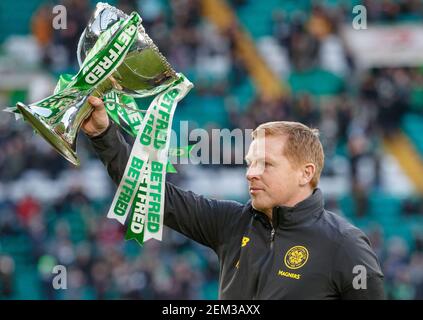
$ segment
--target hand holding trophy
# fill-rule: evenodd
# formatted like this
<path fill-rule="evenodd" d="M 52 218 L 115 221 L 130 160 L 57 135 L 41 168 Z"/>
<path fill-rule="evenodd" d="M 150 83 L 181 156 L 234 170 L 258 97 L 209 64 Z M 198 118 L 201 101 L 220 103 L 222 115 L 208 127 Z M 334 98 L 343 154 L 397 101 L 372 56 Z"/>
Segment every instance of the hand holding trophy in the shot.
<path fill-rule="evenodd" d="M 106 109 L 102 100 L 96 97 L 92 96 L 87 100 L 93 108 L 93 110 L 89 116 L 84 120 L 81 126 L 82 131 L 84 131 L 86 135 L 90 137 L 94 137 L 99 135 L 105 131 L 108 127 L 110 123 L 109 117 L 108 117 Z"/>
<path fill-rule="evenodd" d="M 175 72 L 146 33 L 141 24 L 142 18 L 135 11 L 129 16 L 116 8 L 104 3 L 98 3 L 96 9 L 80 39 L 77 52 L 80 69 L 76 75 L 62 75 L 53 95 L 29 105 L 19 102 L 13 111 L 22 115 L 40 135 L 68 160 L 75 165 L 81 164 L 76 153 L 76 139 L 82 124 L 94 109 L 88 101 L 90 96 L 103 98 L 108 116 L 125 130 L 136 138 L 128 163 L 108 214 L 108 218 L 113 218 L 124 224 L 129 214 L 131 218 L 125 239 L 135 239 L 141 244 L 152 237 L 161 241 L 162 235 L 165 177 L 168 164 L 169 141 L 173 115 L 177 104 L 192 88 L 192 83 L 182 75 Z M 146 97 L 156 95 L 146 112 L 138 108 L 134 98 Z M 152 174 L 161 176 L 160 184 L 150 178 Z M 154 211 L 149 210 L 149 204 L 153 204 Z M 90 98 L 92 103 L 96 98 Z"/>

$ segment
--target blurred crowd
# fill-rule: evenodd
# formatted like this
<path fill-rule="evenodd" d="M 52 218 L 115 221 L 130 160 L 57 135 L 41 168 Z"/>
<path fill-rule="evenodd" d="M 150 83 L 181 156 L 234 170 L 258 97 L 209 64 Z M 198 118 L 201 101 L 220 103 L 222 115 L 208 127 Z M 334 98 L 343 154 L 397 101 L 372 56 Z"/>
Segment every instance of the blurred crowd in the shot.
<path fill-rule="evenodd" d="M 0 229 L 2 249 L 13 250 L 13 255 L 0 255 L 0 297 L 4 299 L 22 298 L 67 299 L 215 299 L 216 288 L 217 260 L 211 252 L 176 233 L 165 232 L 164 236 L 166 240 L 161 243 L 147 242 L 142 249 L 134 242 L 124 242 L 124 229 L 121 225 L 106 218 L 103 213 L 108 209 L 106 200 L 94 211 L 92 202 L 77 188 L 47 206 L 30 197 L 26 197 L 17 203 L 1 202 Z M 56 290 L 52 285 L 53 279 L 61 274 L 51 272 L 56 265 L 66 266 L 65 280 L 57 281 L 68 290 Z M 20 286 L 33 291 L 34 295 L 16 292 Z"/>
<path fill-rule="evenodd" d="M 118 224 L 105 218 L 109 199 L 102 200 L 95 206 L 80 189 L 74 189 L 50 203 L 28 196 L 16 201 L 0 197 L 0 298 L 17 298 L 20 272 L 31 273 L 40 291 L 39 298 L 100 299 L 104 298 L 173 299 L 217 298 L 217 260 L 211 252 L 174 232 L 168 230 L 162 243 L 147 243 L 142 249 L 133 243 L 123 241 L 125 231 Z M 389 68 L 358 71 L 353 58 L 343 43 L 340 33 L 341 24 L 351 19 L 350 8 L 341 1 L 339 5 L 311 6 L 309 12 L 294 14 L 288 18 L 280 9 L 273 12 L 269 35 L 281 54 L 279 58 L 284 64 L 274 66 L 273 71 L 284 81 L 288 81 L 290 74 L 318 69 L 328 70 L 341 80 L 330 96 L 322 96 L 306 90 L 295 90 L 278 100 L 266 100 L 258 95 L 252 96 L 243 115 L 228 109 L 229 124 L 233 128 L 255 128 L 259 123 L 277 120 L 295 120 L 320 129 L 326 156 L 325 176 L 334 175 L 334 158 L 340 154 L 348 160 L 352 194 L 356 202 L 357 216 L 364 216 L 367 212 L 369 191 L 381 188 L 381 139 L 391 137 L 400 129 L 402 116 L 408 112 L 423 113 L 423 72 L 415 68 Z M 235 49 L 234 28 L 241 27 L 235 24 L 224 32 L 219 32 L 202 18 L 200 1 L 192 0 L 121 0 L 116 3 L 124 12 L 141 11 L 145 29 L 175 69 L 183 71 L 196 84 L 195 95 L 218 95 L 233 103 L 233 89 L 243 84 L 248 74 Z M 63 0 L 67 13 L 67 30 L 55 30 L 51 27 L 53 18 L 51 4 L 41 5 L 31 19 L 32 32 L 42 52 L 42 66 L 55 74 L 77 71 L 76 49 L 79 38 L 91 14 L 93 6 L 88 0 Z M 7 118 L 0 119 L 0 181 L 5 184 L 19 179 L 26 170 L 37 170 L 54 179 L 71 165 L 43 142 L 34 138 L 30 127 Z M 388 297 L 394 299 L 423 299 L 423 239 L 417 234 L 411 245 L 400 238 L 385 239 L 379 225 L 367 232 L 381 261 L 386 278 Z M 365 1 L 369 22 L 393 22 L 423 18 L 423 3 L 417 0 L 389 1 Z M 69 290 L 53 290 L 51 267 L 58 264 L 68 267 Z M 403 202 L 401 215 L 423 213 L 423 201 L 409 197 Z M 371 163 L 372 179 L 360 177 L 358 167 L 363 158 Z M 96 158 L 84 136 L 80 148 L 86 158 Z M 236 10 L 248 5 L 250 0 L 231 0 L 230 4 Z M 4 254 L 7 248 L 15 254 Z"/>
<path fill-rule="evenodd" d="M 384 240 L 383 232 L 379 226 L 366 231 L 373 248 L 380 259 L 385 278 L 385 290 L 387 299 L 404 300 L 416 299 L 420 300 L 423 299 L 423 239 L 422 235 L 415 235 L 413 242 L 413 249 L 402 237 L 391 237 L 388 241 Z"/>

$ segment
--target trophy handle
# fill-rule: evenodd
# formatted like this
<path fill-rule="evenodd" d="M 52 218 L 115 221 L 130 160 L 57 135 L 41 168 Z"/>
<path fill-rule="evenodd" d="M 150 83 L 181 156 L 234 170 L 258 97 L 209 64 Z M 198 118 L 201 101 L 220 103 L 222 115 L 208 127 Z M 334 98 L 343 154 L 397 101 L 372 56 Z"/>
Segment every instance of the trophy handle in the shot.
<path fill-rule="evenodd" d="M 78 132 L 82 123 L 91 113 L 93 109 L 87 101 L 89 94 L 71 93 L 64 96 L 63 93 L 51 96 L 39 103 L 28 105 L 18 102 L 16 106 L 26 121 L 28 121 L 35 130 L 56 150 L 69 161 L 76 166 L 80 166 L 80 161 L 76 153 L 76 143 Z"/>

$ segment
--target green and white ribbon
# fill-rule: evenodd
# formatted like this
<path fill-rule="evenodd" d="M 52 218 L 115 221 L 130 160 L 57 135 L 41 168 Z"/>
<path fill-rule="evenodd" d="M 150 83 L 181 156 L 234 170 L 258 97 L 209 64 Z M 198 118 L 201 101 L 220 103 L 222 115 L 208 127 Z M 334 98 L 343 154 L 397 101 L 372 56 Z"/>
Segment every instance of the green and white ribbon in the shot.
<path fill-rule="evenodd" d="M 111 119 L 130 135 L 136 137 L 141 127 L 144 116 L 143 117 L 144 110 L 140 109 L 134 98 L 131 96 L 123 94 L 119 94 L 113 91 L 112 91 L 102 97 L 104 102 L 106 110 Z M 169 148 L 169 157 L 189 158 L 192 148 L 196 145 L 189 145 L 183 147 L 173 148 Z M 169 173 L 177 173 L 176 169 L 169 160 L 166 166 L 166 171 Z"/>
<path fill-rule="evenodd" d="M 120 22 L 121 26 L 116 32 L 111 41 L 107 42 L 107 38 L 99 37 L 93 49 L 84 61 L 81 69 L 76 76 L 74 82 L 70 86 L 75 86 L 81 89 L 90 89 L 94 87 L 110 76 L 123 61 L 130 48 L 136 39 L 137 33 L 137 29 L 141 22 L 140 16 L 134 11 L 128 19 Z M 108 43 L 102 46 L 101 42 Z"/>
<path fill-rule="evenodd" d="M 128 229 L 126 239 L 134 239 L 140 244 L 152 238 L 162 240 L 163 224 L 164 200 L 165 181 L 170 139 L 170 133 L 173 117 L 177 104 L 189 91 L 193 86 L 191 82 L 180 74 L 180 79 L 154 99 L 149 107 L 135 141 L 123 176 L 118 188 L 107 216 L 124 224 L 132 208 L 132 211 Z"/>

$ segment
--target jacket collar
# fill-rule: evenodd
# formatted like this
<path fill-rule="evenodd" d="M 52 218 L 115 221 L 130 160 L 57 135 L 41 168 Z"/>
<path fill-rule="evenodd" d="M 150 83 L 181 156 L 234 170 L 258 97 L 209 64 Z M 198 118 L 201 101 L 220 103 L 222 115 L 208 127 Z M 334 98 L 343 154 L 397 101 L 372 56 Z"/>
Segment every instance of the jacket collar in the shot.
<path fill-rule="evenodd" d="M 272 224 L 275 229 L 279 227 L 286 227 L 301 224 L 312 219 L 314 217 L 319 216 L 324 209 L 324 201 L 322 193 L 320 189 L 316 188 L 310 196 L 304 200 L 291 207 L 284 206 L 280 206 L 273 208 L 272 220 Z M 252 211 L 254 215 L 254 218 L 258 219 L 264 223 L 267 227 L 271 227 L 269 220 L 265 214 L 251 207 Z M 251 200 L 248 204 L 251 206 Z"/>

